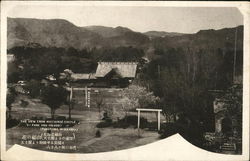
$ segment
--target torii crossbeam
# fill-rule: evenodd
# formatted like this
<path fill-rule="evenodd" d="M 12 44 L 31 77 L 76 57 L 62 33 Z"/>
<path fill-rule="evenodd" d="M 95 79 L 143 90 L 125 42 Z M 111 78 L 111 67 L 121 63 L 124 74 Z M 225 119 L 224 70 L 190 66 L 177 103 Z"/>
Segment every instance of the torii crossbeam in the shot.
<path fill-rule="evenodd" d="M 139 108 L 135 109 L 138 111 L 138 126 L 137 126 L 139 130 L 140 126 L 140 112 L 143 111 L 157 112 L 158 114 L 158 130 L 160 130 L 160 111 L 161 113 L 162 109 L 148 109 Z"/>

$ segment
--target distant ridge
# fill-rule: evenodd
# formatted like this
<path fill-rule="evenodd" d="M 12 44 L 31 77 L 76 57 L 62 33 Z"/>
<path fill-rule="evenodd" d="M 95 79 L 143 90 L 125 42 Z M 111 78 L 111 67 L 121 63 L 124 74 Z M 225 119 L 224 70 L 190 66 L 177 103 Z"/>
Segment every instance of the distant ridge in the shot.
<path fill-rule="evenodd" d="M 72 47 L 76 49 L 106 48 L 106 47 L 113 48 L 121 46 L 129 46 L 142 49 L 147 53 L 153 52 L 154 48 L 158 47 L 167 48 L 179 48 L 177 47 L 201 49 L 211 48 L 223 48 L 227 44 L 234 44 L 235 32 L 236 28 L 238 29 L 238 49 L 243 49 L 243 25 L 235 28 L 226 28 L 218 30 L 209 29 L 207 30 L 202 30 L 193 34 L 159 31 L 149 31 L 144 33 L 136 32 L 128 28 L 120 26 L 116 27 L 96 26 L 91 26 L 79 27 L 66 20 L 60 19 L 40 19 L 18 18 L 8 18 L 7 27 L 7 43 L 8 49 L 18 46 L 27 46 L 36 47 L 40 46 L 49 47 L 58 47 L 67 48 Z"/>
<path fill-rule="evenodd" d="M 11 48 L 15 46 L 24 46 L 31 43 L 36 43 L 46 47 L 52 47 L 50 46 L 59 47 L 66 47 L 64 48 L 73 47 L 78 49 L 98 47 L 131 46 L 140 46 L 145 44 L 149 42 L 149 38 L 145 35 L 141 33 L 133 31 L 127 28 L 123 27 L 118 27 L 114 28 L 108 27 L 98 26 L 78 27 L 71 23 L 65 20 L 59 19 L 51 19 L 47 20 L 41 19 L 15 18 L 8 18 L 8 28 L 7 32 L 8 38 L 8 48 Z"/>
<path fill-rule="evenodd" d="M 171 37 L 184 35 L 184 33 L 171 32 L 159 31 L 150 31 L 143 33 L 151 38 L 159 37 L 163 37 L 167 36 Z"/>

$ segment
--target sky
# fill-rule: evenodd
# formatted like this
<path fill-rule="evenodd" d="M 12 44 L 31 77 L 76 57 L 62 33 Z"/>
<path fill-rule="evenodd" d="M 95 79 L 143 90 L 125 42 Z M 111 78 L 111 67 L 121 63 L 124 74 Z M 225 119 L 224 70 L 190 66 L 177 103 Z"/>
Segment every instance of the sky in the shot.
<path fill-rule="evenodd" d="M 229 27 L 234 27 L 243 24 L 243 17 L 237 8 L 233 8 L 227 7 L 228 8 L 216 7 L 167 7 L 135 6 L 58 6 L 54 5 L 32 6 L 24 5 L 22 6 L 17 6 L 8 12 L 8 17 L 10 17 L 48 19 L 65 19 L 78 26 L 85 26 L 98 25 L 112 27 L 123 26 L 139 32 L 153 31 L 179 32 L 182 33 L 195 33 L 200 30 L 209 29 L 219 29 Z"/>

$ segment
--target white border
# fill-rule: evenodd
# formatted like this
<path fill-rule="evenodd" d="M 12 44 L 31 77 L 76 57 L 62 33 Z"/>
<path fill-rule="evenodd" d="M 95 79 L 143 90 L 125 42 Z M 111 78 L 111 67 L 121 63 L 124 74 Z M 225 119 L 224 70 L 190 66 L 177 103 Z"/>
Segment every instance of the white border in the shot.
<path fill-rule="evenodd" d="M 243 160 L 249 160 L 249 99 L 250 101 L 249 92 L 249 46 L 250 42 L 249 40 L 250 32 L 249 27 L 250 23 L 249 19 L 250 15 L 250 2 L 194 2 L 186 1 L 178 2 L 174 1 L 170 2 L 168 1 L 145 1 L 147 2 L 139 1 L 101 1 L 2 1 L 1 4 L 1 66 L 1 103 L 1 145 L 1 159 L 6 160 L 224 160 L 228 161 Z M 184 7 L 237 7 L 242 13 L 244 17 L 244 60 L 243 64 L 244 68 L 243 83 L 243 141 L 243 148 L 242 155 L 227 155 L 209 152 L 198 148 L 188 143 L 181 137 L 177 134 L 173 136 L 160 141 L 143 146 L 125 150 L 110 152 L 90 154 L 72 154 L 60 153 L 46 152 L 27 148 L 16 145 L 6 152 L 5 146 L 6 144 L 6 140 L 5 132 L 6 134 L 5 124 L 6 84 L 6 79 L 7 59 L 6 55 L 7 43 L 7 23 L 6 23 L 8 11 L 18 5 L 54 5 L 67 6 L 71 5 L 94 6 L 135 6 Z"/>

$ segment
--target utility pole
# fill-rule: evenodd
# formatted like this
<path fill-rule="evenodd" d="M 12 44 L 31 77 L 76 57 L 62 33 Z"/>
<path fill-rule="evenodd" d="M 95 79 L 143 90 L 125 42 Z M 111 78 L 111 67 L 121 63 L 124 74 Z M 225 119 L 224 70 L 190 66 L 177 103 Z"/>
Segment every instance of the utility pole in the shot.
<path fill-rule="evenodd" d="M 235 82 L 236 72 L 236 68 L 235 70 L 236 66 L 236 59 L 237 45 L 237 28 L 236 26 L 235 35 L 235 42 L 234 46 L 235 44 L 234 49 L 234 57 L 233 70 L 233 84 Z"/>

